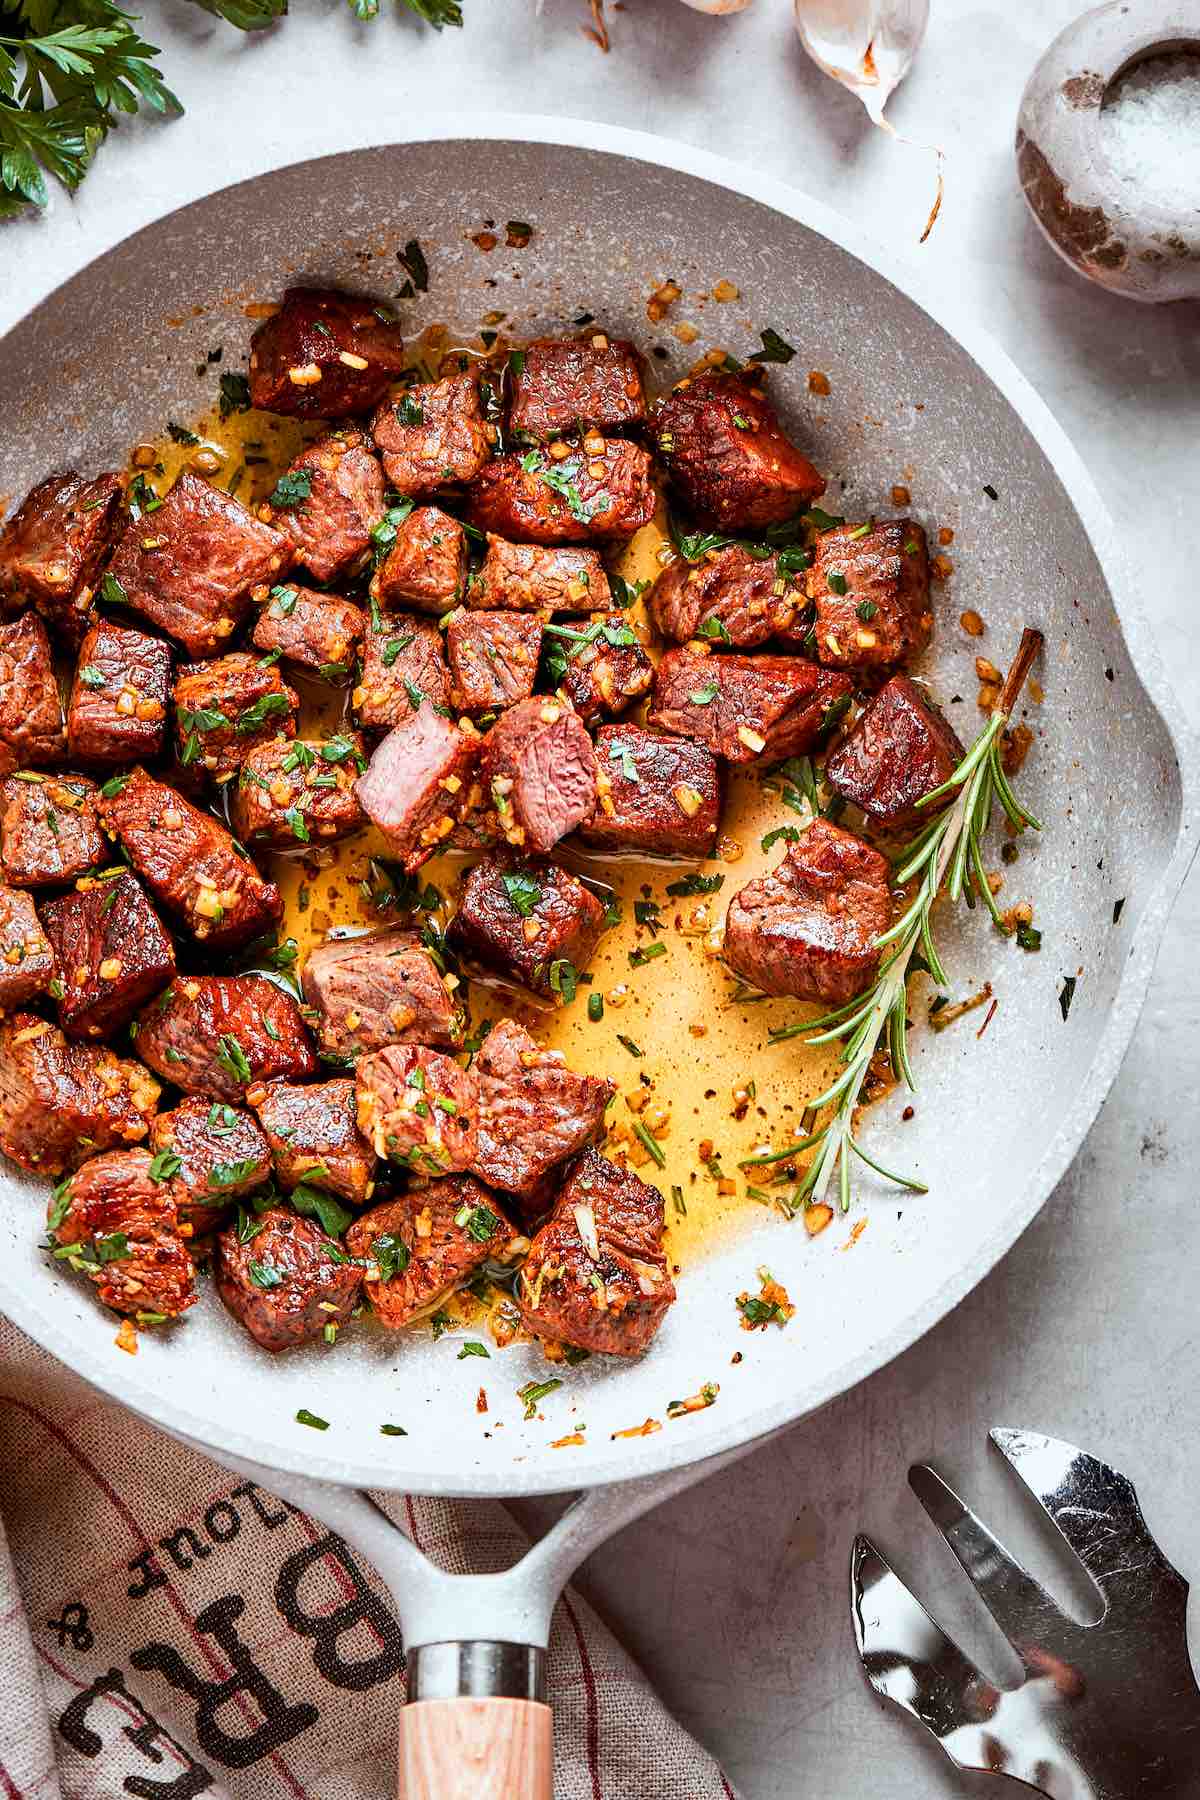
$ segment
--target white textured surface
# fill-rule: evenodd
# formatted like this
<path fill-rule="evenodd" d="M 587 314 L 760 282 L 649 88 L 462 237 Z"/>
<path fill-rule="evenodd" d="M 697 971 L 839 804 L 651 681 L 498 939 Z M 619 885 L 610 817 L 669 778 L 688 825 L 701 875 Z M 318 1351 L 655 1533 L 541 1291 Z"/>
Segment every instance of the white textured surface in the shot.
<path fill-rule="evenodd" d="M 1192 1500 L 1198 1410 L 1193 1268 L 1200 1245 L 1195 1173 L 1200 1143 L 1195 1097 L 1200 990 L 1193 945 L 1200 920 L 1200 884 L 1194 879 L 1177 915 L 1124 1078 L 1055 1199 L 996 1274 L 943 1325 L 892 1368 L 767 1451 L 640 1523 L 591 1562 L 590 1587 L 677 1710 L 723 1757 L 748 1800 L 922 1800 L 966 1791 L 945 1764 L 869 1699 L 854 1667 L 845 1588 L 851 1533 L 865 1525 L 936 1598 L 969 1647 L 997 1662 L 995 1650 L 939 1563 L 902 1481 L 910 1460 L 934 1452 L 950 1477 L 967 1479 L 1002 1526 L 1012 1521 L 1005 1486 L 986 1462 L 982 1434 L 990 1422 L 1027 1423 L 1088 1444 L 1139 1479 L 1150 1520 L 1180 1567 L 1200 1573 L 1200 1540 Z M 1074 10 L 1073 0 L 1047 0 L 1035 11 L 941 0 L 918 64 L 891 107 L 897 129 L 947 147 L 947 202 L 929 245 L 916 251 L 931 184 L 931 159 L 873 133 L 855 100 L 829 85 L 803 58 L 782 0 L 722 22 L 664 0 L 632 0 L 613 18 L 614 54 L 606 60 L 577 33 L 583 0 L 550 0 L 538 24 L 530 0 L 468 0 L 469 29 L 436 39 L 395 20 L 358 28 L 329 0 L 251 46 L 179 8 L 147 34 L 170 45 L 169 77 L 191 104 L 183 122 L 128 130 L 105 152 L 78 205 L 0 233 L 0 328 L 88 256 L 89 229 L 117 216 L 132 229 L 153 211 L 173 161 L 205 164 L 215 188 L 269 161 L 380 140 L 399 132 L 410 109 L 521 103 L 656 130 L 720 150 L 818 194 L 897 249 L 912 251 L 998 334 L 1067 426 L 1133 541 L 1169 667 L 1193 721 L 1200 722 L 1193 555 L 1187 534 L 1200 486 L 1195 419 L 1200 377 L 1200 308 L 1138 310 L 1076 281 L 1040 242 L 1011 178 L 1011 123 L 1028 67 Z M 1005 1145 L 982 1143 L 979 1152 L 1004 1165 Z"/>

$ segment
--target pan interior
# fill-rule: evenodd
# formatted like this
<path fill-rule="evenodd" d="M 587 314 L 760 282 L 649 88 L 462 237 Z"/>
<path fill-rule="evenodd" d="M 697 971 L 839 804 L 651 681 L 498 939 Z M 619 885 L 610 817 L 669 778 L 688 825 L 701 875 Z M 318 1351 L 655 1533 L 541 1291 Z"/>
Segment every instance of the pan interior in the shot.
<path fill-rule="evenodd" d="M 433 323 L 472 331 L 492 312 L 514 338 L 565 330 L 584 313 L 649 348 L 663 385 L 717 344 L 744 361 L 769 326 L 799 352 L 770 375 L 773 394 L 799 441 L 830 480 L 825 505 L 852 517 L 890 511 L 893 485 L 909 487 L 916 518 L 954 532 L 926 674 L 964 741 L 977 730 L 975 655 L 1005 664 L 1027 622 L 1047 637 L 1021 794 L 1048 827 L 1006 875 L 1005 901 L 1032 900 L 1043 949 L 1029 956 L 973 916 L 943 924 L 940 942 L 957 1000 L 991 983 L 997 1009 L 981 1037 L 982 1009 L 943 1034 L 913 1033 L 917 1096 L 894 1096 L 873 1110 L 865 1133 L 883 1162 L 911 1170 L 930 1186 L 924 1198 L 865 1184 L 853 1211 L 815 1240 L 768 1208 L 747 1207 L 707 1241 L 680 1224 L 680 1299 L 643 1362 L 549 1368 L 535 1346 L 460 1359 L 462 1335 L 347 1333 L 341 1343 L 271 1359 L 231 1324 L 211 1294 L 170 1334 L 143 1333 L 135 1361 L 114 1348 L 115 1322 L 38 1250 L 44 1187 L 5 1170 L 0 1298 L 12 1316 L 102 1386 L 216 1448 L 367 1485 L 498 1492 L 576 1487 L 639 1472 L 802 1413 L 933 1321 L 960 1291 L 962 1269 L 984 1272 L 1044 1195 L 1039 1170 L 1091 1067 L 1140 919 L 1172 852 L 1181 801 L 1172 741 L 1134 671 L 1101 567 L 1064 485 L 1019 415 L 965 349 L 891 282 L 817 230 L 716 184 L 632 158 L 552 145 L 464 139 L 359 152 L 288 168 L 186 207 L 119 246 L 39 307 L 2 345 L 0 495 L 17 496 L 54 466 L 123 466 L 129 447 L 210 406 L 218 368 L 241 369 L 253 321 L 246 311 L 302 279 L 395 296 L 406 274 L 397 257 L 415 237 L 430 264 L 430 291 L 398 303 L 413 336 Z M 657 1042 L 683 1035 L 717 987 L 694 959 L 671 959 L 671 974 L 646 981 L 638 1002 Z M 734 1302 L 764 1264 L 787 1287 L 798 1312 L 785 1331 L 744 1332 Z M 787 1084 L 789 1051 L 764 1048 L 728 1075 Z M 667 320 L 649 323 L 646 298 L 668 276 L 684 290 Z M 563 1382 L 528 1422 L 515 1390 L 554 1374 Z M 718 1383 L 714 1410 L 668 1421 L 667 1405 Z M 506 220 L 534 226 L 526 249 L 505 247 Z M 331 1422 L 320 1436 L 294 1422 L 301 1406 Z M 987 622 L 980 641 L 958 627 L 968 609 Z M 1059 1002 L 1065 976 L 1078 982 L 1067 1019 Z M 662 1432 L 613 1438 L 651 1418 Z M 797 1099 L 810 1091 L 810 1069 L 795 1068 Z M 671 328 L 682 321 L 699 334 L 685 345 Z M 737 288 L 736 301 L 711 297 L 721 282 Z M 407 1437 L 381 1436 L 382 1422 L 402 1424 Z"/>

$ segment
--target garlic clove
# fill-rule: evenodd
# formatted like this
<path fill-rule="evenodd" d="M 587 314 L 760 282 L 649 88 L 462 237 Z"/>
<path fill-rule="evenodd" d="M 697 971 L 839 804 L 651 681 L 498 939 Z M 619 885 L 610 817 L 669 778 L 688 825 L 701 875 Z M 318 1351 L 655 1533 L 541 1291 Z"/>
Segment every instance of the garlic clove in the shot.
<path fill-rule="evenodd" d="M 929 0 L 793 0 L 796 30 L 807 53 L 825 73 L 855 93 L 876 125 L 884 125 L 883 112 L 889 97 L 909 69 L 924 36 L 929 17 Z"/>
<path fill-rule="evenodd" d="M 683 0 L 685 4 L 696 10 L 712 15 L 725 15 L 737 13 L 747 8 L 752 0 Z"/>

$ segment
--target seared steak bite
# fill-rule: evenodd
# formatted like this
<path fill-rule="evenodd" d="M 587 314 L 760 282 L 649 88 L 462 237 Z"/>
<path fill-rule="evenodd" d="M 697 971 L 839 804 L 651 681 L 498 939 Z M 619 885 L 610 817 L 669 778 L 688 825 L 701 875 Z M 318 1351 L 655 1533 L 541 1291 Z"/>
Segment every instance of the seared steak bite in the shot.
<path fill-rule="evenodd" d="M 325 742 L 277 739 L 253 749 L 243 763 L 232 790 L 231 818 L 239 839 L 246 845 L 266 844 L 279 848 L 294 848 L 297 843 L 327 843 L 346 837 L 366 825 L 365 817 L 353 791 L 358 775 L 367 767 L 360 738 L 343 733 Z M 332 749 L 336 758 L 324 754 Z"/>
<path fill-rule="evenodd" d="M 676 1295 L 662 1247 L 664 1216 L 662 1195 L 631 1172 L 617 1167 L 590 1147 L 584 1150 L 555 1202 L 550 1217 L 535 1236 L 515 1290 L 524 1325 L 540 1338 L 562 1342 L 588 1351 L 627 1356 L 638 1356 L 649 1346 Z"/>
<path fill-rule="evenodd" d="M 558 680 L 559 690 L 566 695 L 587 726 L 591 726 L 604 717 L 615 717 L 652 688 L 653 666 L 634 630 L 619 612 L 596 621 L 576 637 L 556 640 L 563 645 L 565 668 Z M 553 634 L 559 629 L 552 626 L 547 629 Z"/>
<path fill-rule="evenodd" d="M 938 806 L 918 807 L 918 802 L 946 782 L 965 753 L 953 729 L 923 691 L 907 675 L 895 675 L 883 687 L 825 763 L 825 779 L 834 790 L 861 808 L 876 824 L 893 829 L 935 816 Z"/>
<path fill-rule="evenodd" d="M 698 637 L 737 648 L 753 648 L 788 630 L 804 605 L 803 576 L 780 568 L 778 552 L 759 559 L 741 545 L 731 544 L 711 551 L 694 565 L 680 557 L 660 574 L 646 600 L 650 613 L 662 636 L 681 643 Z"/>
<path fill-rule="evenodd" d="M 517 441 L 540 442 L 581 432 L 624 432 L 646 421 L 642 357 L 632 342 L 611 339 L 593 328 L 579 338 L 541 338 L 525 345 L 519 365 L 511 374 L 507 422 L 508 434 Z"/>
<path fill-rule="evenodd" d="M 251 597 L 261 608 L 251 639 L 258 650 L 270 653 L 278 652 L 284 660 L 337 684 L 350 676 L 366 625 L 366 616 L 359 607 L 335 595 L 317 593 L 291 582 L 253 589 Z"/>
<path fill-rule="evenodd" d="M 450 484 L 470 481 L 489 458 L 494 431 L 483 418 L 477 381 L 470 372 L 407 388 L 397 399 L 382 404 L 371 421 L 371 429 L 390 487 L 404 496 L 428 495 Z"/>
<path fill-rule="evenodd" d="M 351 697 L 355 719 L 364 730 L 387 730 L 407 719 L 426 697 L 434 707 L 445 707 L 449 700 L 450 679 L 440 630 L 428 619 L 408 612 L 383 616 L 366 630 L 360 675 Z"/>
<path fill-rule="evenodd" d="M 730 373 L 711 371 L 689 379 L 655 404 L 654 417 L 655 442 L 677 497 L 697 523 L 723 530 L 747 530 L 781 522 L 806 508 L 825 491 L 825 480 L 782 431 L 777 415 L 763 394 L 760 375 L 747 370 Z"/>
<path fill-rule="evenodd" d="M 480 741 L 478 734 L 443 719 L 427 700 L 397 724 L 373 753 L 367 773 L 357 781 L 355 792 L 364 811 L 382 833 L 407 872 L 413 872 L 434 854 L 472 803 Z"/>
<path fill-rule="evenodd" d="M 313 1221 L 280 1206 L 255 1216 L 244 1237 L 235 1224 L 228 1226 L 218 1235 L 214 1276 L 217 1293 L 226 1308 L 264 1349 L 274 1353 L 323 1336 L 328 1328 L 344 1325 L 357 1305 L 363 1278 L 362 1268 Z"/>
<path fill-rule="evenodd" d="M 420 1046 L 391 1045 L 358 1059 L 355 1075 L 358 1125 L 379 1156 L 408 1168 L 414 1175 L 435 1176 L 470 1169 L 476 1153 L 475 1119 L 477 1090 L 473 1076 L 449 1057 Z"/>
<path fill-rule="evenodd" d="M 881 959 L 876 939 L 893 923 L 888 862 L 881 854 L 848 832 L 817 818 L 772 873 L 749 883 L 733 898 L 727 914 L 724 955 L 729 966 L 748 983 L 770 995 L 789 995 L 839 1008 L 873 981 Z"/>
<path fill-rule="evenodd" d="M 542 1049 L 520 1023 L 504 1018 L 492 1027 L 470 1067 L 478 1084 L 476 1173 L 491 1185 L 527 1201 L 541 1195 L 550 1170 L 602 1136 L 606 1109 L 616 1090 L 611 1080 L 579 1074 L 567 1067 L 563 1052 Z"/>
<path fill-rule="evenodd" d="M 289 1193 L 302 1182 L 339 1195 L 356 1205 L 364 1204 L 372 1192 L 376 1156 L 357 1128 L 354 1080 L 339 1078 L 311 1085 L 271 1082 L 256 1103 L 257 1114 L 270 1146 L 279 1183 Z"/>
<path fill-rule="evenodd" d="M 199 1238 L 215 1229 L 233 1201 L 266 1183 L 272 1172 L 271 1147 L 255 1119 L 241 1108 L 205 1098 L 188 1098 L 153 1120 L 150 1133 L 156 1177 L 167 1185 L 176 1204 L 181 1222 L 191 1227 L 192 1235 Z"/>
<path fill-rule="evenodd" d="M 137 768 L 128 776 L 113 776 L 100 792 L 99 808 L 104 826 L 119 838 L 138 874 L 165 908 L 206 944 L 219 949 L 239 944 L 266 931 L 282 917 L 282 903 L 278 888 L 261 876 L 251 859 L 237 848 L 230 833 L 211 814 L 201 811 L 170 787 Z"/>
<path fill-rule="evenodd" d="M 257 328 L 251 340 L 248 377 L 253 406 L 289 416 L 325 419 L 366 412 L 378 402 L 391 380 L 400 374 L 406 364 L 400 327 L 378 311 L 369 299 L 325 289 L 294 287 L 285 291 L 280 309 Z"/>
<path fill-rule="evenodd" d="M 271 1079 L 313 1075 L 317 1066 L 300 1011 L 291 995 L 260 975 L 180 977 L 138 1017 L 135 1034 L 137 1052 L 149 1066 L 186 1093 L 236 1101 Z"/>
<path fill-rule="evenodd" d="M 608 577 L 598 551 L 571 547 L 549 548 L 534 544 L 515 544 L 488 532 L 485 560 L 467 584 L 465 600 L 469 608 L 483 610 L 584 612 L 607 607 L 612 602 Z"/>
<path fill-rule="evenodd" d="M 577 974 L 587 969 L 604 929 L 604 907 L 577 877 L 550 860 L 518 860 L 509 855 L 487 855 L 466 875 L 459 907 L 447 930 L 448 942 L 470 962 L 538 994 L 551 994 L 554 965 L 570 964 Z"/>
<path fill-rule="evenodd" d="M 382 1326 L 397 1330 L 433 1309 L 454 1290 L 463 1285 L 486 1263 L 510 1262 L 525 1246 L 505 1217 L 494 1194 L 470 1177 L 459 1176 L 428 1182 L 372 1209 L 349 1227 L 345 1241 L 354 1255 L 367 1263 L 365 1292 Z"/>
<path fill-rule="evenodd" d="M 47 766 L 62 762 L 66 749 L 63 710 L 45 625 L 38 615 L 30 611 L 9 622 L 0 622 L 0 777 L 24 766 Z"/>
<path fill-rule="evenodd" d="M 0 1018 L 0 1150 L 26 1169 L 51 1176 L 75 1167 L 94 1152 L 144 1139 L 160 1093 L 159 1083 L 138 1063 L 119 1059 L 105 1047 L 70 1043 L 56 1026 L 29 1013 L 17 1011 Z"/>
<path fill-rule="evenodd" d="M 822 664 L 849 670 L 866 682 L 881 679 L 925 646 L 932 632 L 927 547 L 923 528 L 908 519 L 873 522 L 869 528 L 846 525 L 818 534 L 814 562 L 807 575 L 807 593 L 815 605 L 816 654 Z"/>
<path fill-rule="evenodd" d="M 0 885 L 0 1011 L 25 1004 L 48 989 L 55 974 L 55 959 L 47 934 L 39 921 L 32 897 L 27 892 Z"/>
<path fill-rule="evenodd" d="M 296 692 L 285 684 L 276 669 L 247 652 L 235 652 L 211 661 L 182 666 L 173 686 L 178 754 L 183 765 L 203 768 L 219 782 L 228 781 L 255 747 L 273 741 L 279 734 L 294 737 L 299 700 Z"/>
<path fill-rule="evenodd" d="M 597 768 L 592 743 L 580 718 L 566 702 L 531 697 L 509 708 L 485 737 L 480 762 L 479 782 L 497 814 L 502 833 L 509 843 L 532 852 L 546 852 L 591 813 L 595 801 Z"/>
<path fill-rule="evenodd" d="M 70 696 L 67 718 L 68 746 L 72 757 L 88 764 L 108 768 L 159 756 L 164 745 L 171 678 L 171 651 L 162 639 L 102 617 L 88 630 L 81 645 Z"/>
<path fill-rule="evenodd" d="M 770 762 L 811 751 L 844 710 L 853 689 L 848 677 L 797 657 L 726 655 L 697 656 L 682 648 L 667 652 L 656 669 L 649 722 L 669 732 L 690 738 L 732 763 Z"/>
<path fill-rule="evenodd" d="M 542 641 L 542 622 L 539 616 L 514 612 L 475 613 L 459 610 L 451 620 L 445 635 L 452 682 L 452 699 L 455 710 L 475 716 L 498 711 L 532 695 Z"/>
<path fill-rule="evenodd" d="M 322 1049 L 336 1057 L 350 1057 L 394 1043 L 456 1048 L 463 1039 L 463 1018 L 431 954 L 413 930 L 389 929 L 326 942 L 310 951 L 302 976 L 305 999 L 320 1012 L 316 1028 Z"/>
<path fill-rule="evenodd" d="M 353 573 L 365 562 L 371 546 L 371 532 L 384 515 L 384 480 L 379 461 L 366 446 L 362 432 L 349 429 L 334 432 L 305 448 L 290 464 L 258 516 L 284 533 L 291 541 L 296 561 L 321 585 Z"/>
<path fill-rule="evenodd" d="M 87 627 L 98 569 L 118 527 L 121 480 L 112 472 L 87 480 L 72 471 L 47 477 L 33 489 L 0 532 L 0 611 L 11 610 L 25 601 L 33 604 L 48 621 L 55 634 L 74 649 Z"/>
<path fill-rule="evenodd" d="M 185 469 L 155 512 L 129 523 L 118 543 L 106 578 L 133 609 L 182 644 L 191 657 L 214 656 L 245 618 L 250 588 L 275 581 L 292 561 L 292 546 L 285 535 L 257 519 L 234 498 Z"/>
<path fill-rule="evenodd" d="M 164 987 L 176 971 L 173 945 L 135 876 L 121 873 L 92 883 L 43 904 L 42 917 L 57 963 L 61 992 L 57 992 L 59 1022 L 68 1036 L 87 1039 L 106 1038 L 128 1022 L 141 1005 Z"/>
<path fill-rule="evenodd" d="M 66 1260 L 95 1283 L 102 1303 L 119 1313 L 155 1319 L 177 1317 L 195 1302 L 195 1269 L 182 1238 L 170 1183 L 154 1178 L 151 1154 L 143 1148 L 98 1154 L 83 1164 L 53 1196 L 47 1213 L 51 1235 L 60 1247 L 77 1247 L 77 1253 Z"/>
<path fill-rule="evenodd" d="M 719 829 L 722 792 L 720 768 L 712 752 L 703 745 L 628 723 L 604 726 L 596 734 L 596 752 L 600 771 L 595 809 L 580 830 L 588 843 L 664 856 L 684 856 L 700 860 L 714 853 Z"/>
<path fill-rule="evenodd" d="M 628 538 L 654 517 L 655 500 L 649 455 L 638 446 L 622 439 L 595 440 L 596 450 L 581 449 L 558 461 L 539 450 L 505 455 L 486 464 L 469 488 L 471 520 L 479 528 L 506 538 L 550 546 Z"/>
<path fill-rule="evenodd" d="M 394 543 L 372 578 L 371 594 L 386 609 L 406 608 L 439 615 L 451 610 L 461 597 L 467 570 L 466 538 L 461 523 L 435 506 L 427 505 L 416 508 L 397 526 Z"/>
<path fill-rule="evenodd" d="M 94 785 L 84 777 L 47 775 L 24 771 L 0 784 L 0 873 L 5 881 L 20 888 L 67 884 L 106 859 L 107 845 L 96 818 Z"/>

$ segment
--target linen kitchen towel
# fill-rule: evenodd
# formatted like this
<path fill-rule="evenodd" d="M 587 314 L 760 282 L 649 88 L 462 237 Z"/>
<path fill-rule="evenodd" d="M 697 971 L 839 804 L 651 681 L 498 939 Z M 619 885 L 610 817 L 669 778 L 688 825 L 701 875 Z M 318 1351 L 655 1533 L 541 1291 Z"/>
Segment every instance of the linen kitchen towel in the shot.
<path fill-rule="evenodd" d="M 105 1398 L 0 1318 L 0 1798 L 10 1800 L 193 1800 L 393 1800 L 397 1711 L 403 1698 L 404 1658 L 399 1629 L 381 1581 L 344 1540 L 261 1489 L 172 1440 Z M 585 1602 L 568 1590 L 557 1610 L 548 1667 L 556 1721 L 555 1793 L 559 1800 L 734 1800 L 733 1790 L 716 1765 L 665 1711 L 644 1678 Z M 449 1502 L 413 1496 L 386 1500 L 420 1545 L 455 1571 L 502 1569 L 525 1547 L 516 1524 L 496 1502 Z"/>

